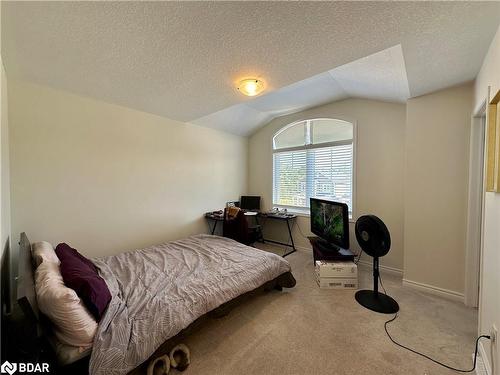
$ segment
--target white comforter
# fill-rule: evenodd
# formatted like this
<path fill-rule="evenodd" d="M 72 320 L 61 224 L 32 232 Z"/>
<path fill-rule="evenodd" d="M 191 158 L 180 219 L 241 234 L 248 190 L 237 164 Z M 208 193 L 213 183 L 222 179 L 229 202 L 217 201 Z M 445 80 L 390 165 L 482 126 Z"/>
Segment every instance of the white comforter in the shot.
<path fill-rule="evenodd" d="M 290 264 L 280 256 L 240 244 L 230 239 L 207 235 L 197 235 L 188 238 L 117 255 L 94 260 L 112 295 L 112 299 L 97 331 L 90 360 L 90 374 L 125 374 L 143 362 L 165 341 L 178 333 L 199 317 L 226 302 L 238 296 L 254 289 L 290 270 Z"/>

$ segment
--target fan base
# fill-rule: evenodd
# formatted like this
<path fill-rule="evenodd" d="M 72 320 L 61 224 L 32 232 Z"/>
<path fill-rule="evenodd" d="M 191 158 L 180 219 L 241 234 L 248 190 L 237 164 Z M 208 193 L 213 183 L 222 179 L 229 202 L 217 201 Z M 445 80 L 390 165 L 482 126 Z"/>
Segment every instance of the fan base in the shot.
<path fill-rule="evenodd" d="M 355 293 L 355 298 L 357 302 L 366 308 L 380 313 L 389 314 L 395 313 L 399 311 L 399 306 L 397 302 L 392 298 L 383 293 L 377 292 L 370 290 L 361 290 Z"/>

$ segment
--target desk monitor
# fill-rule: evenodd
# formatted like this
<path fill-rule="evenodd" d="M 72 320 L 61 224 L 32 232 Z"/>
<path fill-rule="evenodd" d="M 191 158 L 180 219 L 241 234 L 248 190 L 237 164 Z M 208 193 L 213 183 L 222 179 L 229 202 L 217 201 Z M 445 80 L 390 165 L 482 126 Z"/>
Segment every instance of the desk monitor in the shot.
<path fill-rule="evenodd" d="M 348 206 L 344 203 L 330 201 L 312 198 L 310 200 L 310 210 L 311 232 L 312 232 L 329 244 L 346 249 L 349 249 L 349 236 L 348 213 Z"/>
<path fill-rule="evenodd" d="M 241 196 L 240 201 L 240 208 L 244 210 L 251 210 L 249 211 L 256 210 L 256 211 L 260 210 L 260 203 L 261 197 L 259 196 Z"/>

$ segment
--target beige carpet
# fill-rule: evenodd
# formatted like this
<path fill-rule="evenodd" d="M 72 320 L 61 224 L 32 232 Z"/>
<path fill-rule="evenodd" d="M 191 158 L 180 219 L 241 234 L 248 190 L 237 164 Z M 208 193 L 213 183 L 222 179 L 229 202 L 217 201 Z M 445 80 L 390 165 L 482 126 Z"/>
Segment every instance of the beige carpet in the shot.
<path fill-rule="evenodd" d="M 356 303 L 353 291 L 320 290 L 314 282 L 312 257 L 310 253 L 300 251 L 287 257 L 292 266 L 292 271 L 297 281 L 297 287 L 282 292 L 274 291 L 254 298 L 239 306 L 226 317 L 208 322 L 201 330 L 189 337 L 186 343 L 192 350 L 192 364 L 184 374 L 278 374 L 282 375 L 293 374 L 399 374 L 455 374 L 392 344 L 385 334 L 383 324 L 390 316 L 372 312 L 363 308 Z M 393 336 L 407 345 L 430 354 L 438 359 L 463 368 L 471 368 L 471 357 L 477 325 L 476 311 L 463 305 L 402 287 L 400 279 L 384 275 L 383 280 L 388 293 L 400 303 L 401 308 L 400 317 L 389 327 Z M 370 272 L 363 271 L 360 277 L 362 288 L 371 288 Z"/>

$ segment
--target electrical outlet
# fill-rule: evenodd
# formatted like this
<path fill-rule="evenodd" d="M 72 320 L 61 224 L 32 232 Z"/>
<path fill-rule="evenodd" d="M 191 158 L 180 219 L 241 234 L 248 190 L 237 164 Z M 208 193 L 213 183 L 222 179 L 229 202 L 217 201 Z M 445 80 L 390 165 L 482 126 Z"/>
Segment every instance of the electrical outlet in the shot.
<path fill-rule="evenodd" d="M 498 339 L 498 330 L 495 324 L 494 324 L 491 329 L 490 334 L 491 342 L 492 344 L 496 344 Z"/>

